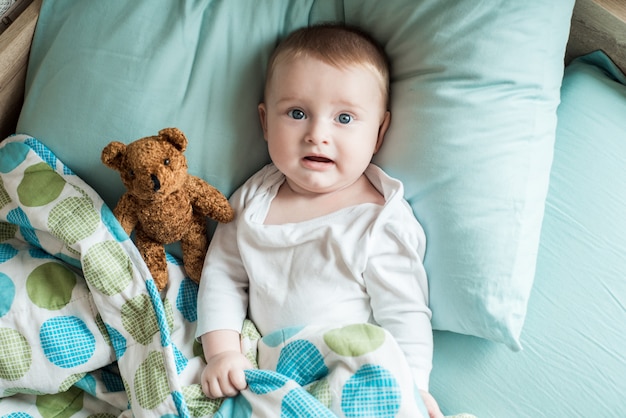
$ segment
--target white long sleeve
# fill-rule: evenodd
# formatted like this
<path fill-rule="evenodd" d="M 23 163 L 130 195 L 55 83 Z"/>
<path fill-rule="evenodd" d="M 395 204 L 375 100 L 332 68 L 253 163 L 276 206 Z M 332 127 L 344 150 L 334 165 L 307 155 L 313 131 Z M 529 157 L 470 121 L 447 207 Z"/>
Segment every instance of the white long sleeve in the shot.
<path fill-rule="evenodd" d="M 395 337 L 404 352 L 419 388 L 427 389 L 432 359 L 432 335 L 426 274 L 422 262 L 425 245 L 425 234 L 404 199 L 401 183 L 389 177 L 376 166 L 370 165 L 365 174 L 385 198 L 386 205 L 364 204 L 346 208 L 325 216 L 295 224 L 267 225 L 263 223 L 270 205 L 284 178 L 271 163 L 253 176 L 230 199 L 238 217 L 233 223 L 218 226 L 207 255 L 199 292 L 197 336 L 218 329 L 240 329 L 243 320 L 247 314 L 263 335 L 281 328 L 313 324 L 345 324 L 371 322 L 384 327 Z"/>

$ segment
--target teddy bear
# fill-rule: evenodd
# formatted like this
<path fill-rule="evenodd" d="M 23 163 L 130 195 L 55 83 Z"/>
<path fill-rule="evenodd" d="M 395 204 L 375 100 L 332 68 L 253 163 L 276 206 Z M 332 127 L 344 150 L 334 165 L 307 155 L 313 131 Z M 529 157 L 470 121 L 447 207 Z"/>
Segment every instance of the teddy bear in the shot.
<path fill-rule="evenodd" d="M 166 128 L 159 131 L 157 136 L 150 136 L 135 140 L 127 145 L 117 141 L 110 142 L 102 151 L 101 159 L 105 165 L 119 172 L 127 191 L 120 199 L 113 212 L 128 235 L 135 229 L 135 243 L 148 267 L 159 290 L 163 290 L 168 282 L 168 276 L 164 244 L 180 241 L 183 255 L 183 265 L 188 277 L 199 284 L 205 256 L 208 248 L 207 217 L 223 223 L 233 221 L 234 212 L 226 197 L 214 187 L 198 177 L 188 174 L 187 158 L 183 155 L 189 141 L 179 128 Z"/>

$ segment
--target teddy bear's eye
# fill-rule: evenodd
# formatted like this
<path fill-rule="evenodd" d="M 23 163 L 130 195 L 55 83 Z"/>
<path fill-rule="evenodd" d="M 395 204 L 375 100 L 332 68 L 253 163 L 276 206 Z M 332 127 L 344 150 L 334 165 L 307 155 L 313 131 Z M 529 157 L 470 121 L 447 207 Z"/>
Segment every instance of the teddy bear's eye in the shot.
<path fill-rule="evenodd" d="M 131 178 L 134 178 L 135 176 L 134 170 L 130 169 L 128 173 Z"/>
<path fill-rule="evenodd" d="M 170 159 L 169 158 L 165 158 L 163 162 L 165 166 L 169 166 L 170 162 Z"/>

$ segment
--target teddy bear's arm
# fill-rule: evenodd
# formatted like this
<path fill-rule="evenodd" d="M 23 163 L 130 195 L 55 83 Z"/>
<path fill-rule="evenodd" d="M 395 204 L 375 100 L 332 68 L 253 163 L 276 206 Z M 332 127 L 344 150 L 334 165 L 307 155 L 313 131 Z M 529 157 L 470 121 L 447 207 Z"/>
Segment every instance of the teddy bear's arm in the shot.
<path fill-rule="evenodd" d="M 119 201 L 113 212 L 115 216 L 127 234 L 129 235 L 138 223 L 137 208 L 132 196 L 127 193 L 122 196 Z"/>
<path fill-rule="evenodd" d="M 231 222 L 234 217 L 234 212 L 227 199 L 221 192 L 214 187 L 203 180 L 197 177 L 189 175 L 186 184 L 187 192 L 195 211 L 223 223 Z"/>

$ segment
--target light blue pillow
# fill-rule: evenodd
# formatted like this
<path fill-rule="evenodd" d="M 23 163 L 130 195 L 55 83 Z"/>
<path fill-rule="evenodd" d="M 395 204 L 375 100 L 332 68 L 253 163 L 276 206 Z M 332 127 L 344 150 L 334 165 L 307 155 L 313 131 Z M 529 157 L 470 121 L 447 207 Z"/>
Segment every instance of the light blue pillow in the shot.
<path fill-rule="evenodd" d="M 624 409 L 626 365 L 624 348 L 626 344 L 626 216 L 626 78 L 601 51 L 572 61 L 566 69 L 562 87 L 562 102 L 558 109 L 558 123 L 553 164 L 538 255 L 535 285 L 530 298 L 523 337 L 524 351 L 516 355 L 479 339 L 443 332 L 436 332 L 431 391 L 446 412 L 464 410 L 480 417 L 609 417 Z"/>
<path fill-rule="evenodd" d="M 154 0 L 149 2 L 46 0 L 43 4 L 31 55 L 24 108 L 17 129 L 40 139 L 102 195 L 113 207 L 123 190 L 117 174 L 100 164 L 100 151 L 111 139 L 128 142 L 168 126 L 179 126 L 190 139 L 187 155 L 191 172 L 206 179 L 228 195 L 268 159 L 255 108 L 261 98 L 265 63 L 278 40 L 292 29 L 318 21 L 342 20 L 365 27 L 385 46 L 392 60 L 392 126 L 382 151 L 375 161 L 406 184 L 407 197 L 427 232 L 428 244 L 425 262 L 430 278 L 433 327 L 500 341 L 517 350 L 535 267 L 535 261 L 551 159 L 564 51 L 574 1 L 491 1 L 396 0 L 392 2 L 349 0 L 252 2 L 245 0 Z"/>

